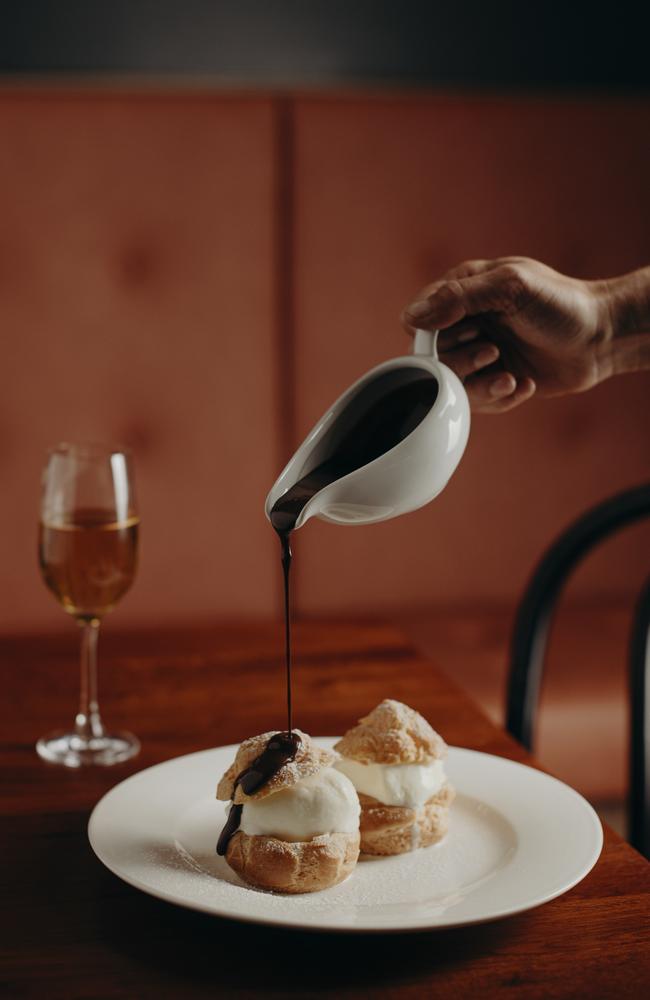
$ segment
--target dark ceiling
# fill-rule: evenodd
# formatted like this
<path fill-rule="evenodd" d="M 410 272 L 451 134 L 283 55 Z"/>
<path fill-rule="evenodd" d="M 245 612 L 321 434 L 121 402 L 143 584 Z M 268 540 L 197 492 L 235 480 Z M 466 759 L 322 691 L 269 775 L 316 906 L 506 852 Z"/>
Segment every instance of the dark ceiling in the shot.
<path fill-rule="evenodd" d="M 650 88 L 650 63 L 643 15 L 646 3 L 558 3 L 467 0 L 463 3 L 403 0 L 110 0 L 4 0 L 0 13 L 0 73 L 5 77 L 40 75 L 141 75 L 148 77 L 208 78 L 217 85 L 284 87 L 376 86 L 397 84 L 435 88 L 648 92 Z"/>

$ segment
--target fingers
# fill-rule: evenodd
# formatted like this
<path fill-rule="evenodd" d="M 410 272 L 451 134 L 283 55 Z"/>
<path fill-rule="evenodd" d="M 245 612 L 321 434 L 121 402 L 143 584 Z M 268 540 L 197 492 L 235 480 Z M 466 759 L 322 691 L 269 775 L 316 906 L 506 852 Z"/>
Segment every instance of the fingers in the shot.
<path fill-rule="evenodd" d="M 502 413 L 514 408 L 529 399 L 536 391 L 535 381 L 528 377 L 516 378 L 512 372 L 504 370 L 502 363 L 497 365 L 500 355 L 497 345 L 477 335 L 477 331 L 468 328 L 464 334 L 476 334 L 476 338 L 467 343 L 441 353 L 439 358 L 463 380 L 473 412 Z"/>
<path fill-rule="evenodd" d="M 514 391 L 508 396 L 502 397 L 498 399 L 487 409 L 483 412 L 496 413 L 504 413 L 517 407 L 532 397 L 536 390 L 536 385 L 534 381 L 528 377 L 518 382 Z"/>
<path fill-rule="evenodd" d="M 439 279 L 423 287 L 414 301 L 425 301 L 432 297 L 445 283 L 452 279 L 464 278 L 493 268 L 498 265 L 498 261 L 494 260 L 468 260 L 450 269 Z M 413 326 L 407 317 L 408 309 L 402 311 L 402 322 L 408 332 L 412 332 Z"/>
<path fill-rule="evenodd" d="M 452 350 L 460 345 L 477 339 L 484 330 L 480 330 L 475 318 L 471 318 L 440 331 L 438 339 L 438 348 L 440 353 Z"/>
<path fill-rule="evenodd" d="M 503 413 L 520 405 L 534 395 L 536 388 L 535 382 L 530 378 L 526 377 L 518 380 L 510 373 L 493 370 L 489 372 L 483 372 L 466 379 L 465 386 L 470 402 L 473 411 L 481 413 Z"/>
<path fill-rule="evenodd" d="M 467 260 L 451 268 L 442 275 L 442 277 L 424 287 L 417 297 L 418 301 L 429 297 L 440 287 L 451 279 L 459 279 L 494 270 L 505 265 L 510 265 L 523 269 L 535 262 L 528 258 L 517 256 L 509 256 L 492 259 L 479 259 Z"/>
<path fill-rule="evenodd" d="M 461 278 L 491 270 L 498 266 L 500 262 L 499 260 L 476 259 L 472 260 L 468 260 L 448 270 L 444 275 L 443 280 L 449 280 L 453 278 Z"/>
<path fill-rule="evenodd" d="M 477 259 L 473 260 L 468 260 L 450 269 L 440 278 L 424 287 L 418 295 L 418 300 L 426 299 L 432 295 L 443 285 L 450 280 L 464 278 L 491 270 L 499 266 L 501 260 L 490 260 Z"/>
<path fill-rule="evenodd" d="M 407 326 L 428 329 L 445 329 L 466 319 L 487 312 L 498 312 L 509 314 L 522 307 L 529 293 L 523 273 L 517 264 L 508 263 L 460 278 L 453 277 L 437 284 L 428 296 L 412 303 L 404 310 L 403 319 Z"/>
<path fill-rule="evenodd" d="M 409 333 L 416 328 L 441 331 L 437 342 L 441 358 L 463 381 L 474 412 L 502 413 L 517 407 L 534 395 L 537 386 L 531 377 L 517 377 L 505 369 L 499 346 L 491 340 L 491 334 L 500 321 L 499 316 L 510 316 L 526 306 L 534 295 L 527 268 L 530 263 L 524 258 L 511 257 L 492 260 L 479 259 L 466 261 L 448 271 L 443 278 L 423 289 L 418 298 L 403 311 L 402 320 Z"/>
<path fill-rule="evenodd" d="M 484 339 L 475 339 L 471 337 L 470 342 L 449 351 L 441 351 L 439 358 L 456 373 L 459 378 L 463 379 L 485 368 L 498 360 L 500 352 L 496 345 Z M 467 331 L 468 335 L 475 331 Z"/>

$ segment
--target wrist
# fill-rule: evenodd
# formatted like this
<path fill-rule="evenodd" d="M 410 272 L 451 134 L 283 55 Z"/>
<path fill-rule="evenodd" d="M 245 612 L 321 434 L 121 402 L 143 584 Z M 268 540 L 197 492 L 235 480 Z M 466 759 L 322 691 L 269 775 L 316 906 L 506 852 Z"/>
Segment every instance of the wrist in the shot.
<path fill-rule="evenodd" d="M 603 367 L 609 368 L 609 374 L 620 374 L 650 368 L 650 266 L 617 278 L 594 283 L 597 297 L 599 301 L 600 325 L 599 347 Z"/>

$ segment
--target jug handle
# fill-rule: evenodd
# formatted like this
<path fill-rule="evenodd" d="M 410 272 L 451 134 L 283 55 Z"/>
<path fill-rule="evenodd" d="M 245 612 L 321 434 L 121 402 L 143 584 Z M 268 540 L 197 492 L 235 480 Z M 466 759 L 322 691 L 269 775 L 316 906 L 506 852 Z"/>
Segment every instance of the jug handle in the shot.
<path fill-rule="evenodd" d="M 414 336 L 412 355 L 421 356 L 433 357 L 434 360 L 438 360 L 437 346 L 438 330 L 432 332 L 419 329 L 416 329 Z"/>

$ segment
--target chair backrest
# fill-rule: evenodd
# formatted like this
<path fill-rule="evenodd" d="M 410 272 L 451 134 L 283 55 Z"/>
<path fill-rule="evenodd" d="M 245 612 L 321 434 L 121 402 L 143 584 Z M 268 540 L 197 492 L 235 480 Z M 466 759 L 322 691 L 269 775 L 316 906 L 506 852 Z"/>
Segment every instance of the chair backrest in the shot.
<path fill-rule="evenodd" d="M 633 845 L 650 860 L 650 578 L 648 578 L 638 600 L 632 628 L 630 648 L 630 673 L 629 684 L 631 700 L 630 727 L 631 732 L 629 790 L 629 838 Z"/>
<path fill-rule="evenodd" d="M 534 571 L 517 610 L 511 644 L 506 720 L 507 730 L 526 747 L 532 749 L 535 721 L 550 626 L 559 595 L 571 571 L 596 544 L 624 526 L 650 515 L 650 484 L 645 484 L 616 495 L 591 509 L 566 528 L 546 552 Z M 630 652 L 630 692 L 631 696 L 629 826 L 631 843 L 646 856 L 650 857 L 650 709 L 648 703 L 650 685 L 650 580 L 641 595 L 635 615 Z"/>

